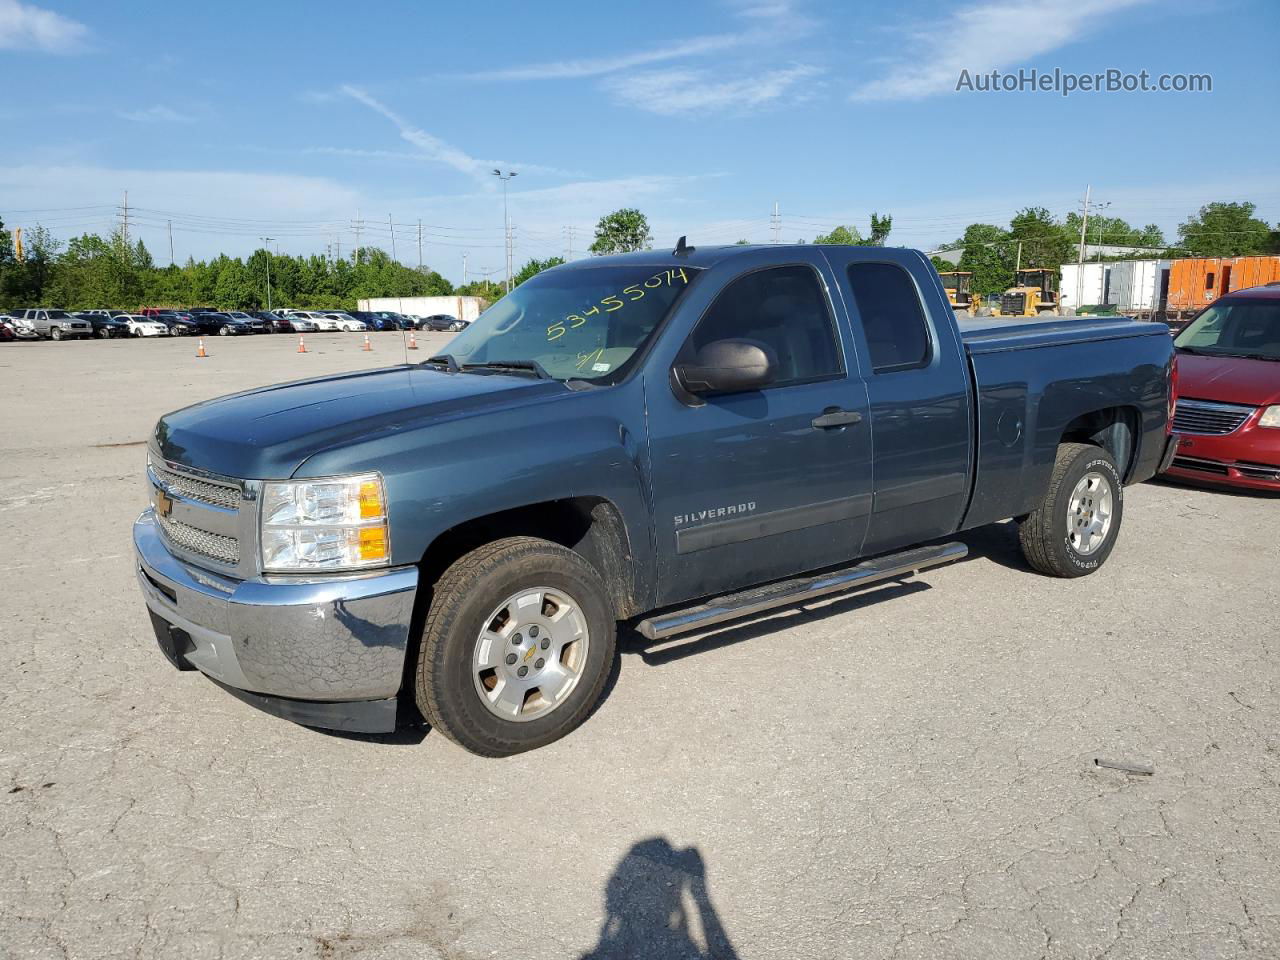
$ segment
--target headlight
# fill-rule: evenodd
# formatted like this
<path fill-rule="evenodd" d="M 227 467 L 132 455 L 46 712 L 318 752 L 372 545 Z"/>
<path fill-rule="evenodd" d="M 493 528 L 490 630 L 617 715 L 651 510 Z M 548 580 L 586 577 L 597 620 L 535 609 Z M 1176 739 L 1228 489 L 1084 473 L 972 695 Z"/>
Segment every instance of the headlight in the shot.
<path fill-rule="evenodd" d="M 303 572 L 368 568 L 389 565 L 390 546 L 385 493 L 381 477 L 375 473 L 356 476 L 291 482 L 268 482 L 264 484 L 261 505 L 261 550 L 264 570 L 278 572 Z"/>
<path fill-rule="evenodd" d="M 1272 428 L 1280 428 L 1280 403 L 1266 407 L 1258 422 L 1258 426 Z"/>

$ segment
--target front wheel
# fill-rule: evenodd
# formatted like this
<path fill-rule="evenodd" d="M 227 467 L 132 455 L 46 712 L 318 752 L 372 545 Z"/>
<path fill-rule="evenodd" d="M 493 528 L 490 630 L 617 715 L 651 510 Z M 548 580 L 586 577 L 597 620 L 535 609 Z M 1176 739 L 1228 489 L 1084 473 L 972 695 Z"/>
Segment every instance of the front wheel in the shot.
<path fill-rule="evenodd" d="M 1040 506 L 1023 520 L 1019 528 L 1020 543 L 1025 558 L 1033 568 L 1044 574 L 1067 578 L 1084 576 L 1094 572 L 1106 561 L 1115 545 L 1123 515 L 1123 487 L 1118 470 L 1111 455 L 1100 447 L 1078 443 L 1064 443 L 1059 446 L 1046 497 Z"/>
<path fill-rule="evenodd" d="M 542 539 L 515 537 L 495 541 L 470 552 L 452 564 L 436 584 L 422 634 L 415 680 L 416 703 L 431 726 L 472 753 L 499 758 L 543 746 L 568 734 L 585 720 L 601 697 L 614 660 L 616 624 L 603 582 L 593 567 L 574 551 Z"/>
<path fill-rule="evenodd" d="M 51 340 L 58 341 L 62 340 L 62 333 L 61 329 L 57 327 L 53 327 L 50 331 Z"/>
<path fill-rule="evenodd" d="M 224 325 L 219 328 L 218 333 L 221 336 L 229 336 L 232 331 L 228 325 Z"/>

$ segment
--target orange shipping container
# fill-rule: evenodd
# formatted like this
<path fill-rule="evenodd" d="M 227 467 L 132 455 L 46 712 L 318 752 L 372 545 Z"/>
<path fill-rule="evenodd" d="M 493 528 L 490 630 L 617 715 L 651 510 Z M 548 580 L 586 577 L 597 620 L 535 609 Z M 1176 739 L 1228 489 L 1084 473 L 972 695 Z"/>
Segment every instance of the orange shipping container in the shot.
<path fill-rule="evenodd" d="M 1188 258 L 1172 260 L 1169 280 L 1167 309 L 1181 312 L 1196 311 L 1212 302 L 1230 289 L 1231 263 L 1230 258 Z"/>
<path fill-rule="evenodd" d="M 1280 256 L 1248 256 L 1234 258 L 1232 262 L 1228 289 L 1232 291 L 1259 286 L 1280 281 Z"/>

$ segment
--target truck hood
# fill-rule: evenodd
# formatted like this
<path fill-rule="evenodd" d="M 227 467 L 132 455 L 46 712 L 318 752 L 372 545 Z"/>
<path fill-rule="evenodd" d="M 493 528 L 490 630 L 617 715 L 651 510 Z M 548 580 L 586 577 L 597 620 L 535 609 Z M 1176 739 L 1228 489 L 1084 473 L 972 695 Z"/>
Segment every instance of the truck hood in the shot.
<path fill-rule="evenodd" d="M 1178 392 L 1180 396 L 1211 401 L 1261 406 L 1280 402 L 1280 362 L 1224 356 L 1197 355 L 1178 352 Z"/>
<path fill-rule="evenodd" d="M 347 443 L 467 414 L 571 392 L 563 383 L 516 376 L 448 373 L 435 368 L 410 365 L 306 380 L 265 387 L 200 403 L 165 415 L 156 425 L 152 446 L 164 459 L 207 471 L 244 479 L 280 479 L 289 477 L 312 455 Z"/>

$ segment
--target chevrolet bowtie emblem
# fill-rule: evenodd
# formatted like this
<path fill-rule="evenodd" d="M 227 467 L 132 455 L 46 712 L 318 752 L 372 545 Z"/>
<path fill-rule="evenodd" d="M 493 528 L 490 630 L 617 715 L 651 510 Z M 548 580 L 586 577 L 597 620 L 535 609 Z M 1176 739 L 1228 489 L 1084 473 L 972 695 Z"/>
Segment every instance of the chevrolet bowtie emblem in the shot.
<path fill-rule="evenodd" d="M 166 518 L 170 517 L 173 507 L 173 501 L 162 489 L 156 488 L 155 508 L 159 515 Z"/>
<path fill-rule="evenodd" d="M 537 651 L 537 645 L 531 647 L 525 654 L 523 659 L 527 661 L 535 655 Z"/>

